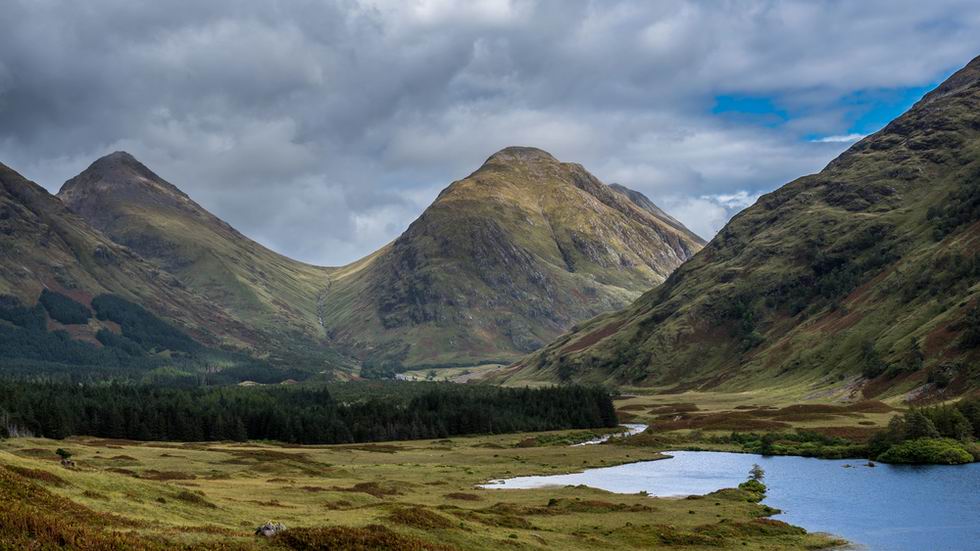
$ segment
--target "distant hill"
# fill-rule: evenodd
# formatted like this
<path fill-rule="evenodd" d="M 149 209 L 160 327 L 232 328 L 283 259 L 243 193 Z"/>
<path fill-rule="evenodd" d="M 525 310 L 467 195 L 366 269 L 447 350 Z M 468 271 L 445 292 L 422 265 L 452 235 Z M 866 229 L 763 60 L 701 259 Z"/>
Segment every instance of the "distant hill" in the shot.
<path fill-rule="evenodd" d="M 818 174 L 802 177 L 759 199 L 757 203 L 733 218 L 703 250 L 675 271 L 664 284 L 648 292 L 624 310 L 585 322 L 510 369 L 509 382 L 578 380 L 665 386 L 676 388 L 743 388 L 799 384 L 801 388 L 836 388 L 845 394 L 872 396 L 915 390 L 911 396 L 958 393 L 977 386 L 980 368 L 980 61 L 978 57 L 882 130 L 856 143 Z"/>
<path fill-rule="evenodd" d="M 219 304 L 185 287 L 177 278 L 124 246 L 118 245 L 69 210 L 55 196 L 0 163 L 0 280 L 0 369 L 5 375 L 30 376 L 46 375 L 75 378 L 98 377 L 193 379 L 207 371 L 230 370 L 241 375 L 257 375 L 276 381 L 278 371 L 271 366 L 222 349 L 251 350 L 260 337 L 253 329 L 237 320 Z"/>
<path fill-rule="evenodd" d="M 35 304 L 44 289 L 60 292 L 87 306 L 95 295 L 107 293 L 116 294 L 144 305 L 158 315 L 168 318 L 204 343 L 247 346 L 253 337 L 251 329 L 233 320 L 221 306 L 189 291 L 171 274 L 126 248 L 115 243 L 93 228 L 40 186 L 27 180 L 7 166 L 0 164 L 0 249 L 4 261 L 0 263 L 0 293 L 28 305 Z"/>
<path fill-rule="evenodd" d="M 370 256 L 342 268 L 317 267 L 291 260 L 248 239 L 123 151 L 102 158 L 64 185 L 57 196 L 76 214 L 119 244 L 156 264 L 191 291 L 211 302 L 254 334 L 247 344 L 253 354 L 280 361 L 333 366 L 337 350 L 365 362 L 365 375 L 378 376 L 409 366 L 508 362 L 536 349 L 580 320 L 622 307 L 664 278 L 703 245 L 703 241 L 638 193 L 619 186 L 606 186 L 578 165 L 560 162 L 542 150 L 514 147 L 497 152 L 474 174 L 449 186 L 400 238 Z"/>
<path fill-rule="evenodd" d="M 155 262 L 192 290 L 218 304 L 242 324 L 252 329 L 257 336 L 248 345 L 260 356 L 327 369 L 338 361 L 328 351 L 317 316 L 317 299 L 331 269 L 308 265 L 277 254 L 243 235 L 199 205 L 175 186 L 164 180 L 126 152 L 117 152 L 99 159 L 79 175 L 65 182 L 57 195 L 70 209 L 116 242 Z"/>

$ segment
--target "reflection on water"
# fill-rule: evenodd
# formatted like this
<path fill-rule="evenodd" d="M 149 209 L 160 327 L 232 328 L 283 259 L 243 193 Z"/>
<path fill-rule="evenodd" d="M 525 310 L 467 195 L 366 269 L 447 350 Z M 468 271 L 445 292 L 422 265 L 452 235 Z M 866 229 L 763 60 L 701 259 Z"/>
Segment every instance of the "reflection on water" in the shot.
<path fill-rule="evenodd" d="M 594 469 L 575 474 L 521 477 L 489 483 L 483 487 L 498 489 L 521 489 L 583 484 L 617 493 L 634 493 L 645 491 L 654 496 L 678 496 L 709 493 L 720 488 L 733 487 L 745 480 L 749 469 L 756 462 L 764 468 L 769 489 L 765 503 L 783 511 L 777 518 L 812 531 L 833 533 L 872 550 L 896 551 L 943 550 L 967 551 L 980 549 L 980 463 L 955 466 L 896 466 L 880 464 L 872 468 L 860 460 L 826 460 L 797 457 L 768 457 L 751 454 L 677 451 L 669 453 L 673 458 Z"/>

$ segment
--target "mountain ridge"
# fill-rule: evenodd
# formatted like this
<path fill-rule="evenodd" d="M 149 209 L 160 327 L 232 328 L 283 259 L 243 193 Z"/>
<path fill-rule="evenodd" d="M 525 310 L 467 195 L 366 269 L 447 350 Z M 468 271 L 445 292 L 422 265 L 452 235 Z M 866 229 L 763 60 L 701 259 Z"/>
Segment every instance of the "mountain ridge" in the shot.
<path fill-rule="evenodd" d="M 670 386 L 676 388 L 751 388 L 764 383 L 801 384 L 816 387 L 844 387 L 865 396 L 902 392 L 959 392 L 977 386 L 978 353 L 969 320 L 977 317 L 980 235 L 980 62 L 978 57 L 886 127 L 853 145 L 819 173 L 802 177 L 768 194 L 737 215 L 700 252 L 674 272 L 663 285 L 647 293 L 625 310 L 590 320 L 514 366 L 505 378 L 514 384 L 535 380 L 570 380 Z"/>
<path fill-rule="evenodd" d="M 479 363 L 486 361 L 509 361 L 544 344 L 574 322 L 623 305 L 651 285 L 661 282 L 678 264 L 703 245 L 703 241 L 635 191 L 605 185 L 576 163 L 562 163 L 542 149 L 514 146 L 493 153 L 476 172 L 447 186 L 430 206 L 394 241 L 360 260 L 342 267 L 320 267 L 294 261 L 250 240 L 127 153 L 118 151 L 102 158 L 63 185 L 58 195 L 69 208 L 115 241 L 162 265 L 190 288 L 218 302 L 239 319 L 247 319 L 271 344 L 259 353 L 276 355 L 278 349 L 298 346 L 307 351 L 335 347 L 367 362 L 369 370 L 401 365 Z M 463 326 L 473 330 L 475 336 L 464 334 Z"/>

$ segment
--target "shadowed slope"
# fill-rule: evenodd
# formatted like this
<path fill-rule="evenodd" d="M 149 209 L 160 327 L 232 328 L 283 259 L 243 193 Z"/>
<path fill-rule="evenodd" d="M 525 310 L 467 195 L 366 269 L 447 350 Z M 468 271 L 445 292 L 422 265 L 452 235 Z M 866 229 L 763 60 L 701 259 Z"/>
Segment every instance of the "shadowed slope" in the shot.
<path fill-rule="evenodd" d="M 263 336 L 256 344 L 260 353 L 271 352 L 274 357 L 301 351 L 308 361 L 323 353 L 322 330 L 319 326 L 316 309 L 318 294 L 329 270 L 295 261 L 278 254 L 249 239 L 196 203 L 176 187 L 165 181 L 125 152 L 116 152 L 98 160 L 83 172 L 65 183 L 58 195 L 71 209 L 117 242 L 158 263 L 192 289 L 206 296 Z"/>
<path fill-rule="evenodd" d="M 255 335 L 248 327 L 235 321 L 220 306 L 186 289 L 172 275 L 108 239 L 66 208 L 58 199 L 36 184 L 25 179 L 7 166 L 0 164 L 0 249 L 4 261 L 0 265 L 0 294 L 12 295 L 25 304 L 34 304 L 44 288 L 61 292 L 88 306 L 94 295 L 113 293 L 140 303 L 155 313 L 176 322 L 205 344 L 226 344 L 245 348 L 254 342 Z"/>
<path fill-rule="evenodd" d="M 643 296 L 626 310 L 593 319 L 514 367 L 509 381 L 569 379 L 647 384 L 676 384 L 686 387 L 785 385 L 800 381 L 820 387 L 849 382 L 868 395 L 899 392 L 924 385 L 923 393 L 956 393 L 978 385 L 980 358 L 980 313 L 977 306 L 980 287 L 980 63 L 979 57 L 878 133 L 861 140 L 817 174 L 801 178 L 769 194 L 731 220 L 703 250 L 673 273 L 666 283 Z"/>

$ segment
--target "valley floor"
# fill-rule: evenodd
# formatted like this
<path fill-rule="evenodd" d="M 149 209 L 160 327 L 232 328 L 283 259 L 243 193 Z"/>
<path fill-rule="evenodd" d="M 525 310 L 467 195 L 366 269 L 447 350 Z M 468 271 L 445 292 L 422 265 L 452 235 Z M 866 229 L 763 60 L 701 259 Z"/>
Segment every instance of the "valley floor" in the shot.
<path fill-rule="evenodd" d="M 0 442 L 0 495 L 9 508 L 0 513 L 0 525 L 18 527 L 0 534 L 0 548 L 16 548 L 26 535 L 45 541 L 112 549 L 139 546 L 271 549 L 642 549 L 665 546 L 687 549 L 734 547 L 742 549 L 817 549 L 840 543 L 764 517 L 772 512 L 765 505 L 749 502 L 747 493 L 729 489 L 701 499 L 660 499 L 639 495 L 613 494 L 580 486 L 518 491 L 477 489 L 477 485 L 491 479 L 530 474 L 554 474 L 661 457 L 656 446 L 603 445 L 568 447 L 569 442 L 588 439 L 588 430 L 372 444 L 298 447 L 267 443 L 165 443 L 73 438 L 62 441 L 20 438 Z M 253 536 L 254 528 L 271 519 L 291 528 L 284 537 L 267 540 Z M 648 421 L 657 416 L 637 406 L 646 398 L 653 409 L 662 398 L 646 397 L 620 401 L 626 412 Z M 71 451 L 77 468 L 67 470 L 58 463 L 57 448 Z"/>

